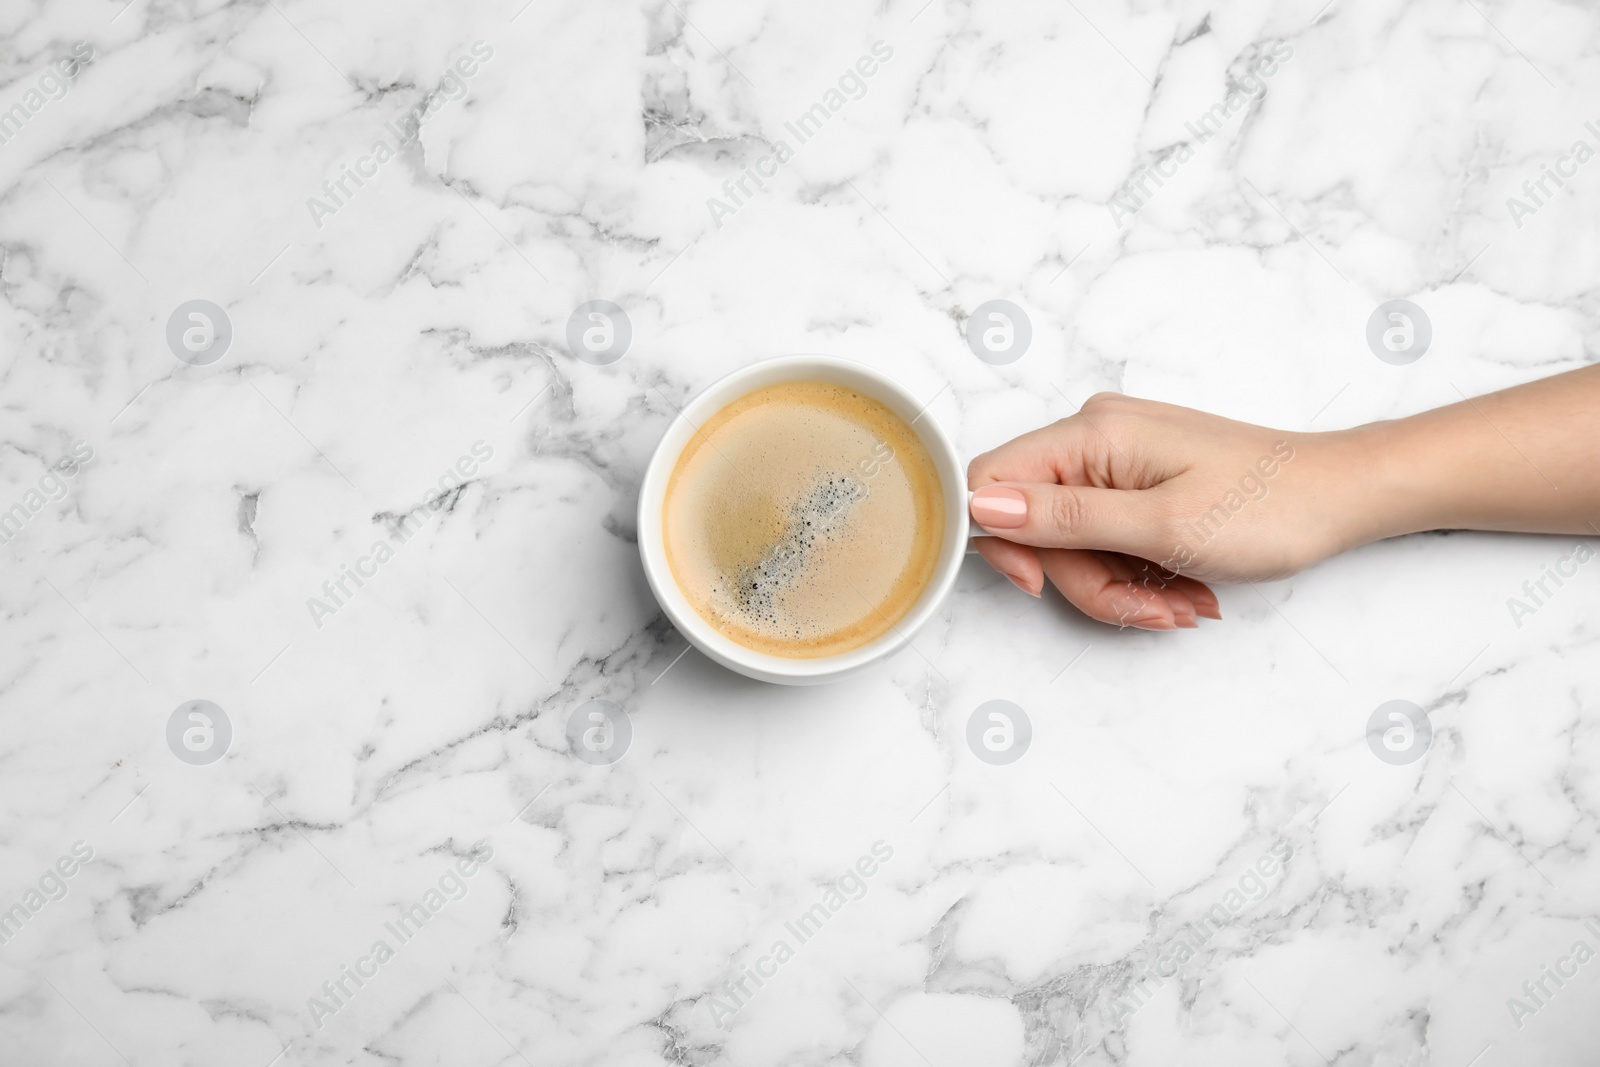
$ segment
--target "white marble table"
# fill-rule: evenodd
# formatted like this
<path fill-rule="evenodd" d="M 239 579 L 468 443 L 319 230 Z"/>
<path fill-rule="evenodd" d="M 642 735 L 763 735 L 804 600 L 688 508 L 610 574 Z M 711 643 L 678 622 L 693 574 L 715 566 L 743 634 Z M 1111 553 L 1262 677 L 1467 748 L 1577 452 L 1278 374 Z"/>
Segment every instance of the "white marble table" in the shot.
<path fill-rule="evenodd" d="M 1600 947 L 1599 565 L 1570 563 L 1574 539 L 1445 534 L 1374 545 L 1282 583 L 1222 590 L 1224 622 L 1166 635 L 1094 626 L 1052 595 L 1036 603 L 972 560 L 938 621 L 873 676 L 824 690 L 766 688 L 714 668 L 665 623 L 638 569 L 633 509 L 643 461 L 682 401 L 720 374 L 763 356 L 811 350 L 860 359 L 902 379 L 970 456 L 1112 388 L 1301 431 L 1394 416 L 1594 361 L 1600 342 L 1600 165 L 1572 147 L 1600 148 L 1600 17 L 1591 6 L 1500 2 L 1241 5 L 664 3 L 266 4 L 82 0 L 0 14 L 0 517 L 0 1064 L 14 1065 L 835 1064 L 1561 1065 L 1594 1063 L 1600 967 L 1573 946 Z M 1020 360 L 993 366 L 967 348 L 963 319 L 995 298 L 1023 307 L 1033 336 Z M 990 766 L 967 747 L 968 717 L 991 699 L 1025 708 L 1034 736 L 1021 760 Z M 625 708 L 633 738 L 620 762 L 592 765 L 568 751 L 568 719 L 594 699 Z M 1367 319 L 1393 298 L 1424 308 L 1433 336 L 1422 358 L 1397 366 L 1368 349 Z M 1409 764 L 1377 758 L 1366 724 L 1391 699 L 1425 708 L 1432 742 Z M 574 358 L 567 321 L 592 299 L 621 306 L 632 332 L 620 359 Z M 1556 566 L 1573 571 L 1527 614 L 1509 604 Z"/>

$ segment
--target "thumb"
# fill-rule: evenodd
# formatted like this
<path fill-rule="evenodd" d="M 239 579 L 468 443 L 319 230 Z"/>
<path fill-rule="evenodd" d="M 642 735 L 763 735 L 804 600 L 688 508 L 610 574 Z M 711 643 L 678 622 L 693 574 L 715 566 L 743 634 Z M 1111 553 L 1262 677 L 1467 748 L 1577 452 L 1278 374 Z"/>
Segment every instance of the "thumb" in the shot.
<path fill-rule="evenodd" d="M 1046 483 L 1007 482 L 984 485 L 974 492 L 969 506 L 972 519 L 985 530 L 1016 543 L 1045 548 L 1093 549 L 1120 552 L 1156 561 L 1164 559 L 1172 546 L 1161 544 L 1158 529 L 1164 526 L 1150 490 L 1125 490 Z"/>

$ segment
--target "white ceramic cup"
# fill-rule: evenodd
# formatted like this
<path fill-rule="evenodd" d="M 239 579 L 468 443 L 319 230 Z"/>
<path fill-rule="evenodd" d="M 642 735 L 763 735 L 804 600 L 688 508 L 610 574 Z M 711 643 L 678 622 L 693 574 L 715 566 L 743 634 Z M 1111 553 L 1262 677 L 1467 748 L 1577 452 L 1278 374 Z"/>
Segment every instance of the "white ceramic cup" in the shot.
<path fill-rule="evenodd" d="M 967 550 L 970 529 L 965 470 L 952 443 L 914 397 L 894 380 L 861 363 L 824 355 L 793 355 L 762 360 L 724 376 L 691 400 L 669 426 L 651 458 L 641 485 L 638 518 L 638 540 L 645 573 L 653 593 L 676 628 L 702 653 L 724 667 L 760 681 L 796 685 L 820 684 L 858 674 L 902 648 L 934 613 L 952 588 Z M 789 381 L 817 381 L 845 386 L 881 402 L 910 424 L 926 448 L 938 472 L 944 500 L 944 527 L 941 551 L 931 579 L 910 611 L 881 637 L 849 651 L 817 658 L 787 658 L 752 650 L 723 635 L 701 617 L 675 581 L 663 547 L 663 509 L 667 484 L 682 452 L 700 425 L 731 402 L 758 389 Z"/>

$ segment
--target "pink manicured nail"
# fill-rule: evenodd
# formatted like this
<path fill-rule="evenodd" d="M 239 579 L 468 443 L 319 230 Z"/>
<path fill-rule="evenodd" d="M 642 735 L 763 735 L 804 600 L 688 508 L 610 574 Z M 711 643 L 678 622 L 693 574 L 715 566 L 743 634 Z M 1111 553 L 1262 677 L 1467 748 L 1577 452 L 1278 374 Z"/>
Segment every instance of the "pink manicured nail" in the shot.
<path fill-rule="evenodd" d="M 1111 605 L 1117 614 L 1116 621 L 1118 625 L 1138 628 L 1146 630 L 1166 631 L 1176 629 L 1178 624 L 1164 613 L 1134 597 L 1119 597 L 1114 598 Z"/>
<path fill-rule="evenodd" d="M 1009 574 L 1004 575 L 1018 588 L 1036 598 L 1040 597 L 1040 592 L 1034 590 L 1017 577 Z"/>
<path fill-rule="evenodd" d="M 993 529 L 1015 529 L 1026 523 L 1027 511 L 1026 498 L 1019 490 L 1001 486 L 986 486 L 974 491 L 970 505 L 970 512 L 974 520 L 981 526 Z"/>

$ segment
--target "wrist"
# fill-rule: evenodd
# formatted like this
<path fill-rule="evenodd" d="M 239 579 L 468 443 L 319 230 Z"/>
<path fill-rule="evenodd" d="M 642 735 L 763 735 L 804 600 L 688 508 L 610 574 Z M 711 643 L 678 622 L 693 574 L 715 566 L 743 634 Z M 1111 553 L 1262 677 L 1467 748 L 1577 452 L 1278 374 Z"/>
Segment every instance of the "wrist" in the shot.
<path fill-rule="evenodd" d="M 1347 533 L 1352 539 L 1349 547 L 1397 536 L 1459 525 L 1451 492 L 1459 490 L 1463 482 L 1452 473 L 1455 459 L 1448 448 L 1442 449 L 1419 415 L 1399 419 L 1374 422 L 1340 432 L 1348 483 L 1357 501 L 1351 505 Z"/>
<path fill-rule="evenodd" d="M 1425 473 L 1427 466 L 1416 430 L 1408 419 L 1379 421 L 1324 435 L 1331 467 L 1325 480 L 1333 512 L 1329 520 L 1340 552 L 1374 541 L 1440 527 L 1443 503 L 1433 498 Z"/>

